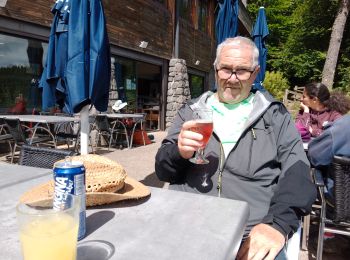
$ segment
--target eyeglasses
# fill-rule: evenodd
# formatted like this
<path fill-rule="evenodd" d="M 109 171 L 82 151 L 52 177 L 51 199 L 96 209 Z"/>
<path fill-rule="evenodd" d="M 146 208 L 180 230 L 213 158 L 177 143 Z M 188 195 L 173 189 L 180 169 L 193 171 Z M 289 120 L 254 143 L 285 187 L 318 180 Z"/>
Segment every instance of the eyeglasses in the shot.
<path fill-rule="evenodd" d="M 227 68 L 222 68 L 217 70 L 218 76 L 222 79 L 226 80 L 232 77 L 233 73 L 235 75 L 237 79 L 241 81 L 248 80 L 251 76 L 254 71 L 255 70 L 239 69 L 235 71 L 232 70 Z"/>

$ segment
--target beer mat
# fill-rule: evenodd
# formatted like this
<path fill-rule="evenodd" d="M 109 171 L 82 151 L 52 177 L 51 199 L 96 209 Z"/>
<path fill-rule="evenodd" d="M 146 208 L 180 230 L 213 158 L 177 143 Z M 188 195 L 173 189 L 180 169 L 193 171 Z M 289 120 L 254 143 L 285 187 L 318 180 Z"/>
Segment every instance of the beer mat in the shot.
<path fill-rule="evenodd" d="M 150 195 L 150 191 L 149 188 L 138 181 L 130 177 L 126 177 L 122 188 L 115 192 L 86 192 L 86 207 L 92 206 L 108 204 L 113 203 L 119 201 L 133 199 L 139 199 Z M 54 188 L 54 181 L 50 181 L 33 188 L 26 192 L 21 196 L 20 201 L 26 203 L 30 204 L 34 206 L 46 206 L 51 204 L 53 196 Z"/>
<path fill-rule="evenodd" d="M 70 157 L 72 161 L 77 161 L 83 163 L 86 170 L 86 192 L 116 192 L 124 186 L 124 181 L 127 175 L 125 170 L 120 164 L 105 157 L 99 155 L 93 154 L 86 154 L 88 155 L 72 156 Z M 66 160 L 61 160 L 55 163 L 63 162 Z"/>

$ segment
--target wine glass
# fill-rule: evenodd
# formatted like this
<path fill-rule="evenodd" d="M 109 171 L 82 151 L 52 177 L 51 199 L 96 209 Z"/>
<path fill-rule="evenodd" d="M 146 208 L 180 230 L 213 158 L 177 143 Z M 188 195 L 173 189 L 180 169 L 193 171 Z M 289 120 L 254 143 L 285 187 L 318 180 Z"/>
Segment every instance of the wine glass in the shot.
<path fill-rule="evenodd" d="M 213 113 L 211 109 L 202 108 L 200 109 L 194 109 L 193 114 L 193 118 L 196 123 L 196 126 L 191 128 L 191 131 L 199 133 L 203 135 L 203 137 L 202 141 L 203 145 L 196 151 L 195 157 L 191 158 L 190 161 L 195 164 L 208 164 L 209 162 L 204 156 L 204 150 L 206 146 L 213 131 L 213 120 L 212 115 Z"/>

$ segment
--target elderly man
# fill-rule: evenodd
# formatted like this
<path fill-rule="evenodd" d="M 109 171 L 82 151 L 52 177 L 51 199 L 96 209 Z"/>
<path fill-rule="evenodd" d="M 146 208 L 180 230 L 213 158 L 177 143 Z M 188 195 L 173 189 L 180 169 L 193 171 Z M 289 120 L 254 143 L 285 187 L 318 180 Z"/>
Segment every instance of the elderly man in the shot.
<path fill-rule="evenodd" d="M 238 255 L 238 259 L 273 259 L 277 256 L 283 258 L 284 252 L 283 247 L 286 241 L 298 228 L 300 217 L 309 212 L 316 195 L 316 190 L 309 177 L 309 164 L 303 149 L 301 141 L 290 115 L 282 104 L 274 99 L 266 92 L 252 92 L 251 88 L 259 70 L 258 61 L 259 51 L 250 39 L 242 37 L 228 38 L 218 46 L 214 66 L 216 73 L 217 93 L 207 92 L 200 97 L 190 101 L 180 109 L 164 141 L 156 156 L 156 173 L 160 180 L 169 182 L 172 189 L 246 201 L 250 208 L 250 216 Z M 214 131 L 206 147 L 206 153 L 209 163 L 200 165 L 189 162 L 195 151 L 202 146 L 202 135 L 191 130 L 197 125 L 193 119 L 193 108 L 212 108 Z"/>

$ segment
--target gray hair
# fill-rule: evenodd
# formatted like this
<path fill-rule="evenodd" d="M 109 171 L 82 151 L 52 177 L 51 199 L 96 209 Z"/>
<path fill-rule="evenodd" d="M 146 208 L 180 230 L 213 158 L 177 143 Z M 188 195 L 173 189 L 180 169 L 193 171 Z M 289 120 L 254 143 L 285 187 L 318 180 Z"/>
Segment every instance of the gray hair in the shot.
<path fill-rule="evenodd" d="M 243 45 L 250 46 L 253 52 L 252 59 L 252 67 L 255 68 L 258 64 L 259 66 L 259 51 L 257 47 L 253 41 L 246 37 L 239 36 L 232 38 L 228 38 L 224 41 L 218 45 L 216 52 L 216 56 L 213 66 L 214 64 L 214 70 L 216 70 L 218 65 L 220 61 L 219 58 L 221 54 L 223 47 L 228 46 L 232 46 Z"/>

